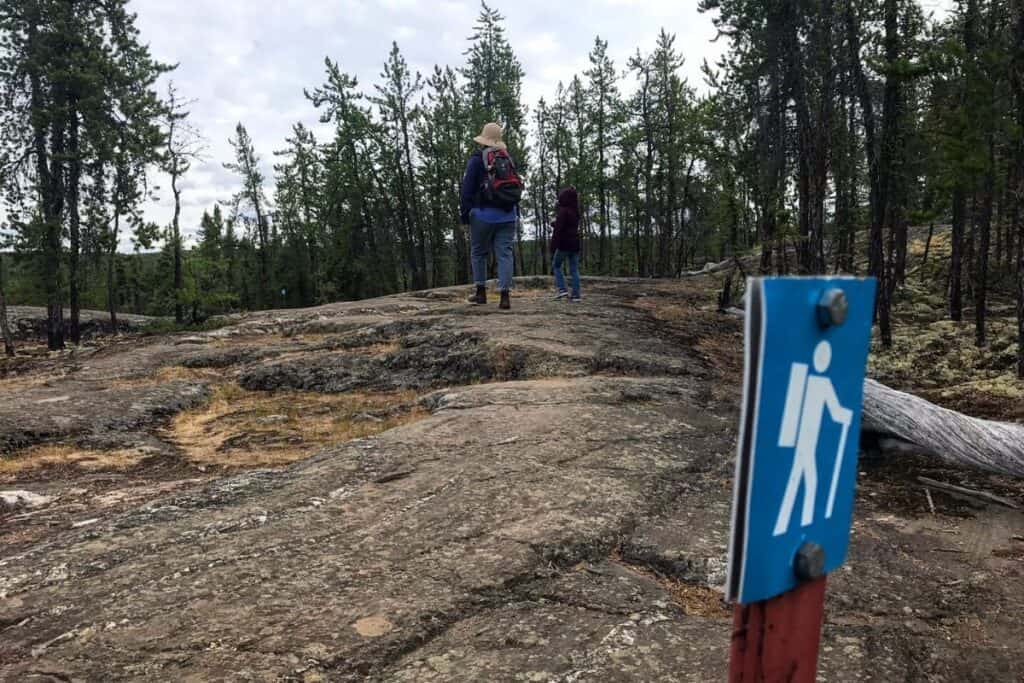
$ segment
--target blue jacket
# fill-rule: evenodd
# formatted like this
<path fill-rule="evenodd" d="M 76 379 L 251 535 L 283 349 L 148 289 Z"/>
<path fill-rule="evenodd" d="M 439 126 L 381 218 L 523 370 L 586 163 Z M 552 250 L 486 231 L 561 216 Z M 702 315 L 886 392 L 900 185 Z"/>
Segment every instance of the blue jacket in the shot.
<path fill-rule="evenodd" d="M 473 215 L 487 223 L 507 223 L 516 221 L 518 208 L 508 211 L 495 207 L 484 205 L 481 199 L 481 190 L 483 186 L 486 171 L 482 155 L 482 150 L 477 150 L 469 158 L 462 182 L 460 210 L 461 223 L 468 226 Z"/>

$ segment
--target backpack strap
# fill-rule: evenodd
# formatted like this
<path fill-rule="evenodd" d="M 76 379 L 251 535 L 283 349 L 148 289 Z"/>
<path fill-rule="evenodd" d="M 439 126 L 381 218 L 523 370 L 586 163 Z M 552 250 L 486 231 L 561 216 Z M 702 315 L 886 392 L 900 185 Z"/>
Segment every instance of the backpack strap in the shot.
<path fill-rule="evenodd" d="M 489 174 L 493 166 L 493 165 L 489 160 L 492 154 L 495 154 L 499 148 L 491 146 L 484 149 L 482 153 L 482 158 L 484 163 L 485 171 Z"/>

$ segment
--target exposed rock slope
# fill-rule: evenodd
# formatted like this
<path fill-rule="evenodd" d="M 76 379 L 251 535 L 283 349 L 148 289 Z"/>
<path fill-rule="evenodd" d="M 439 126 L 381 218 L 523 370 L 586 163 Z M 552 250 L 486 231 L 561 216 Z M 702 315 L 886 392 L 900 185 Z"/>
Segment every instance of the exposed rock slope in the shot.
<path fill-rule="evenodd" d="M 520 290 L 512 314 L 463 306 L 459 289 L 254 316 L 215 333 L 117 344 L 0 383 L 0 463 L 21 462 L 55 440 L 71 452 L 142 454 L 120 467 L 15 469 L 10 486 L 53 497 L 49 505 L 3 517 L 4 548 L 0 557 L 0 678 L 7 680 L 335 680 L 722 681 L 730 632 L 729 611 L 719 600 L 727 535 L 741 345 L 740 323 L 713 311 L 713 296 L 696 283 L 590 281 L 583 305 L 549 301 L 541 290 Z M 939 515 L 928 515 L 924 494 L 906 470 L 869 462 L 863 478 L 850 567 L 832 578 L 822 668 L 826 680 L 1018 680 L 1024 673 L 1024 645 L 1020 643 L 1022 517 L 1013 511 L 969 509 L 934 492 Z M 225 415 L 203 416 L 204 405 L 215 400 L 243 403 L 264 440 L 224 440 L 223 450 L 309 449 L 308 458 L 274 469 L 217 468 L 190 459 L 179 421 L 213 425 Z M 336 394 L 395 397 L 344 419 L 394 428 L 338 443 L 300 428 L 321 419 L 308 407 L 297 418 L 280 399 Z M 259 398 L 279 402 L 261 412 Z"/>

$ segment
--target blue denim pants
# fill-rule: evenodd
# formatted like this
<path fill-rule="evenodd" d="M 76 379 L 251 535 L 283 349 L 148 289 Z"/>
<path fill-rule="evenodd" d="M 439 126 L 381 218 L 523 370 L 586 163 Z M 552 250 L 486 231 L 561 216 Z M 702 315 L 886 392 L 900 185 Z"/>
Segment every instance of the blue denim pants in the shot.
<path fill-rule="evenodd" d="M 471 219 L 471 263 L 475 284 L 482 286 L 487 284 L 487 259 L 492 247 L 496 255 L 498 267 L 498 284 L 500 292 L 512 289 L 514 269 L 514 256 L 513 252 L 516 230 L 515 222 L 499 223 L 488 223 L 481 220 L 474 215 Z"/>
<path fill-rule="evenodd" d="M 570 275 L 572 283 L 572 296 L 579 297 L 580 291 L 579 254 L 576 252 L 568 252 L 560 250 L 556 250 L 553 261 L 553 270 L 557 288 L 559 292 L 567 292 L 566 283 L 563 272 L 563 262 L 567 261 L 569 265 Z"/>

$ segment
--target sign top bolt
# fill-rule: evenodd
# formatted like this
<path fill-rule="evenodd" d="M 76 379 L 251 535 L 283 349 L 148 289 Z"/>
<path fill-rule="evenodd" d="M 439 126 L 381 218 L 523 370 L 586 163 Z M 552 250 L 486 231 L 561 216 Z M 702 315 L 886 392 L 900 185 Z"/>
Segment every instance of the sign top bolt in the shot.
<path fill-rule="evenodd" d="M 848 300 L 844 291 L 838 288 L 830 288 L 823 293 L 817 306 L 818 323 L 823 327 L 840 326 L 846 321 L 849 308 Z"/>

